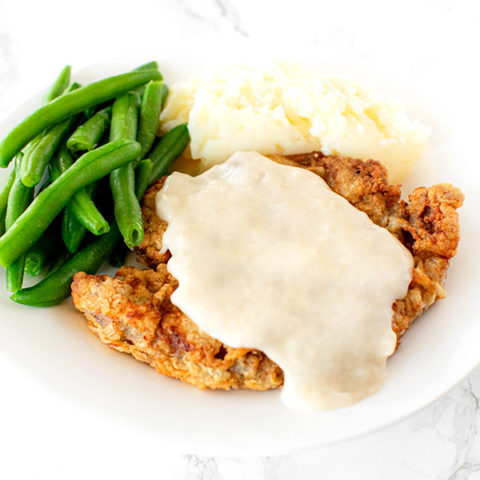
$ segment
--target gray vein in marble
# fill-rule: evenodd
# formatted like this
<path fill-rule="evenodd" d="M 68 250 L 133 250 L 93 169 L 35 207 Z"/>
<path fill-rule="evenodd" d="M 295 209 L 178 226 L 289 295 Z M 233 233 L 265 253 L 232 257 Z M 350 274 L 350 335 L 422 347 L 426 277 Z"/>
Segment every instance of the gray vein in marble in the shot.
<path fill-rule="evenodd" d="M 189 0 L 178 0 L 178 3 L 182 8 L 185 14 L 189 17 L 195 20 L 201 21 L 205 21 L 208 20 L 204 16 L 200 14 L 193 8 L 192 7 Z"/>
<path fill-rule="evenodd" d="M 475 473 L 480 471 L 480 464 L 471 464 L 466 462 L 459 466 L 448 478 L 448 480 L 467 480 L 471 478 L 471 474 Z"/>
<path fill-rule="evenodd" d="M 447 12 L 452 13 L 454 10 L 453 6 L 450 1 L 436 0 L 429 0 L 427 1 L 431 3 L 434 5 L 439 6 L 447 11 Z"/>
<path fill-rule="evenodd" d="M 393 468 L 390 478 L 396 480 L 402 479 L 415 480 L 469 480 L 480 477 L 480 421 L 479 417 L 480 369 L 475 372 L 454 390 L 411 418 L 382 432 L 353 441 L 294 455 L 285 455 L 274 457 L 244 458 L 231 458 L 187 456 L 188 476 L 181 478 L 205 480 L 284 480 L 292 478 L 311 478 L 310 475 L 302 477 L 303 470 L 309 472 L 311 468 L 323 468 L 330 473 L 329 480 L 343 480 L 347 472 L 354 471 L 349 466 L 338 462 L 340 458 L 356 458 L 358 473 L 356 480 L 382 478 Z M 383 458 L 380 467 L 374 456 L 367 454 L 377 447 Z M 377 472 L 372 476 L 366 472 Z M 402 442 L 397 438 L 404 438 Z"/>
<path fill-rule="evenodd" d="M 183 478 L 186 480 L 221 480 L 218 471 L 218 466 L 215 457 L 202 456 L 190 455 L 186 455 L 185 458 L 187 463 L 186 468 L 186 474 Z"/>
<path fill-rule="evenodd" d="M 474 401 L 476 411 L 479 412 L 480 406 L 479 397 L 474 390 L 475 386 L 472 381 L 473 374 L 472 377 L 467 378 L 466 383 L 468 387 L 467 389 L 469 394 L 470 394 Z"/>
<path fill-rule="evenodd" d="M 461 396 L 459 402 L 457 402 L 453 425 L 455 431 L 451 438 L 456 448 L 457 452 L 454 465 L 451 473 L 448 478 L 452 480 L 459 480 L 468 479 L 476 472 L 480 472 L 480 459 L 478 455 L 478 446 L 475 441 L 479 437 L 478 424 L 478 420 L 480 411 L 478 393 L 474 390 L 479 387 L 471 380 L 476 377 L 479 378 L 478 369 L 473 375 L 465 380 L 456 391 L 460 392 Z"/>
<path fill-rule="evenodd" d="M 217 7 L 220 13 L 223 18 L 230 22 L 236 32 L 245 37 L 248 37 L 248 33 L 244 29 L 242 26 L 242 21 L 232 3 L 228 0 L 214 0 Z"/>
<path fill-rule="evenodd" d="M 193 2 L 190 0 L 179 0 L 178 4 L 182 7 L 185 15 L 198 22 L 201 22 L 205 25 L 221 26 L 243 37 L 249 36 L 243 25 L 242 19 L 234 5 L 230 0 L 209 0 L 201 2 Z"/>

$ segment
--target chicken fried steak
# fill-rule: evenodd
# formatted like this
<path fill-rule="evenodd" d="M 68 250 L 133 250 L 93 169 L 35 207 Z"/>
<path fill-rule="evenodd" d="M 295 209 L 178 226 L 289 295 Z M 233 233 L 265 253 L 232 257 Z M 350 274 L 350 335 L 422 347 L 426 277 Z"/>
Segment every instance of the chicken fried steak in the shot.
<path fill-rule="evenodd" d="M 283 382 L 283 374 L 280 368 L 261 352 L 246 348 L 232 348 L 202 332 L 190 319 L 171 303 L 170 296 L 178 284 L 165 268 L 170 253 L 160 254 L 162 236 L 167 226 L 155 213 L 155 198 L 165 179 L 160 178 L 146 193 L 142 208 L 145 232 L 144 241 L 136 248 L 139 258 L 152 269 L 140 270 L 130 267 L 122 267 L 113 278 L 103 275 L 77 274 L 72 285 L 73 304 L 87 317 L 90 329 L 105 343 L 116 350 L 132 354 L 135 358 L 151 365 L 159 372 L 203 388 L 221 389 L 242 388 L 265 390 L 280 387 Z M 412 279 L 405 297 L 394 302 L 393 307 L 392 327 L 399 340 L 416 318 L 438 299 L 445 297 L 444 283 L 449 261 L 456 253 L 459 239 L 459 225 L 456 211 L 463 203 L 463 194 L 449 183 L 417 188 L 409 197 L 409 203 L 400 200 L 400 186 L 388 185 L 386 169 L 377 162 L 325 155 L 315 153 L 289 156 L 271 156 L 272 160 L 284 164 L 304 168 L 322 177 L 333 191 L 347 199 L 353 206 L 366 213 L 374 223 L 389 230 L 410 250 L 414 259 Z"/>

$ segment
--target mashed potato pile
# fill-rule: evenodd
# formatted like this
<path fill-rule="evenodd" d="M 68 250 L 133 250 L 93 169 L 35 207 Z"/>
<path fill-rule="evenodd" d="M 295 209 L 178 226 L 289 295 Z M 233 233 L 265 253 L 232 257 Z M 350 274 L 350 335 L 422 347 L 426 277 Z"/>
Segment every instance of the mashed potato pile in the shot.
<path fill-rule="evenodd" d="M 209 76 L 173 85 L 165 108 L 161 115 L 162 127 L 165 131 L 183 122 L 188 122 L 191 139 L 191 157 L 202 161 L 202 170 L 222 162 L 237 150 L 253 150 L 263 154 L 294 154 L 319 150 L 325 154 L 334 154 L 381 161 L 388 168 L 390 180 L 394 183 L 400 182 L 407 175 L 419 157 L 429 135 L 429 128 L 409 118 L 406 112 L 398 103 L 386 99 L 370 85 L 355 83 L 344 78 L 330 77 L 302 69 L 292 64 L 277 64 L 267 70 L 241 65 L 224 70 Z"/>

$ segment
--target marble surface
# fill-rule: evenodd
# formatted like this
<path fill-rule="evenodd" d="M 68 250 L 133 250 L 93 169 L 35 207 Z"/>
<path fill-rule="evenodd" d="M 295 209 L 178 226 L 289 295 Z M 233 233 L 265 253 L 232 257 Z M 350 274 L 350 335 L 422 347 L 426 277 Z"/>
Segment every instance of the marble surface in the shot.
<path fill-rule="evenodd" d="M 4 114 L 39 85 L 47 83 L 65 63 L 81 66 L 105 58 L 140 51 L 144 45 L 166 48 L 173 42 L 190 42 L 195 49 L 195 38 L 206 35 L 226 42 L 230 38 L 269 38 L 277 42 L 291 42 L 324 48 L 332 44 L 357 51 L 360 57 L 367 59 L 380 38 L 391 54 L 401 60 L 406 48 L 425 48 L 425 61 L 430 61 L 428 46 L 431 41 L 448 42 L 448 25 L 465 18 L 465 47 L 478 40 L 477 30 L 480 22 L 475 1 L 435 0 L 392 2 L 366 1 L 340 1 L 324 4 L 307 0 L 284 1 L 238 0 L 147 0 L 104 2 L 88 0 L 74 3 L 47 0 L 39 2 L 1 0 L 0 5 L 0 115 Z M 133 459 L 124 454 L 113 458 L 86 452 L 73 452 L 51 457 L 42 445 L 34 446 L 26 440 L 19 443 L 10 456 L 0 453 L 1 467 L 6 478 L 102 478 L 127 478 L 135 474 L 164 479 L 249 480 L 305 478 L 340 479 L 434 479 L 471 480 L 480 479 L 480 368 L 454 389 L 417 414 L 385 430 L 346 443 L 296 454 L 262 458 L 218 458 L 157 452 L 154 459 Z M 19 462 L 21 445 L 26 445 L 23 456 L 33 461 Z M 419 23 L 415 19 L 426 15 L 433 21 Z M 374 15 L 365 15 L 365 11 L 373 11 Z"/>

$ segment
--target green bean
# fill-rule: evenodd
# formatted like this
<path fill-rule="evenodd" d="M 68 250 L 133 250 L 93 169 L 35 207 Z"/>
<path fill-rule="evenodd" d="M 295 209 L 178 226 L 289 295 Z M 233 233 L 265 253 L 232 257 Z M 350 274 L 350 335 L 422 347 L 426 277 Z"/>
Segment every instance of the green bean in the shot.
<path fill-rule="evenodd" d="M 162 85 L 162 97 L 161 108 L 163 109 L 164 106 L 169 92 L 169 88 L 164 82 Z"/>
<path fill-rule="evenodd" d="M 139 98 L 137 94 L 130 92 L 115 99 L 112 108 L 112 114 L 110 132 L 110 141 L 121 139 L 136 140 L 138 122 L 138 116 Z"/>
<path fill-rule="evenodd" d="M 65 66 L 49 89 L 44 96 L 42 100 L 42 104 L 43 106 L 64 93 L 70 82 L 71 68 L 68 64 L 67 66 Z"/>
<path fill-rule="evenodd" d="M 73 254 L 78 250 L 87 232 L 86 228 L 78 222 L 71 210 L 67 205 L 64 210 L 62 218 L 61 231 L 63 241 L 69 252 Z"/>
<path fill-rule="evenodd" d="M 61 268 L 72 256 L 68 250 L 62 249 L 60 253 L 61 254 L 58 254 L 55 260 L 48 266 L 46 274 L 46 278 Z"/>
<path fill-rule="evenodd" d="M 73 153 L 93 150 L 99 143 L 110 123 L 111 107 L 108 107 L 99 111 L 76 129 L 67 142 L 68 149 Z"/>
<path fill-rule="evenodd" d="M 127 141 L 117 140 L 85 154 L 81 157 L 55 181 L 39 194 L 29 207 L 15 222 L 0 239 L 0 264 L 5 267 L 12 263 L 30 248 L 76 192 L 87 185 L 95 182 L 112 171 L 136 159 L 140 150 L 140 145 L 134 141 Z"/>
<path fill-rule="evenodd" d="M 135 186 L 135 193 L 139 201 L 143 198 L 144 194 L 150 183 L 151 178 L 151 174 L 153 167 L 153 162 L 149 159 L 145 159 L 139 162 L 135 170 L 135 179 L 136 177 Z"/>
<path fill-rule="evenodd" d="M 68 66 L 68 78 L 64 78 L 65 72 L 65 68 L 61 73 L 56 82 L 55 82 L 47 93 L 42 101 L 42 105 L 48 103 L 63 93 L 63 92 L 68 85 L 70 74 L 70 67 Z M 46 130 L 38 135 L 28 143 L 22 150 L 25 156 L 29 156 L 35 149 L 42 139 L 44 135 L 49 130 Z M 67 91 L 72 91 L 80 87 L 80 84 L 74 82 Z M 66 81 L 66 85 L 62 91 L 62 86 Z"/>
<path fill-rule="evenodd" d="M 152 81 L 147 84 L 143 95 L 140 110 L 140 115 L 137 140 L 141 145 L 142 149 L 138 159 L 142 159 L 146 153 L 150 150 L 155 138 L 159 123 L 159 119 L 162 106 L 163 90 L 163 81 Z"/>
<path fill-rule="evenodd" d="M 135 71 L 155 70 L 158 70 L 158 62 L 154 61 L 152 61 L 145 64 L 141 65 L 134 70 Z"/>
<path fill-rule="evenodd" d="M 6 272 L 6 286 L 7 290 L 11 292 L 15 292 L 19 291 L 22 287 L 23 283 L 25 262 L 25 255 L 21 255 L 17 260 L 7 267 Z"/>
<path fill-rule="evenodd" d="M 58 251 L 58 242 L 56 241 L 56 237 L 50 229 L 47 229 L 27 253 L 25 256 L 25 273 L 31 276 L 36 276 L 40 274 L 47 263 Z"/>
<path fill-rule="evenodd" d="M 110 175 L 110 185 L 114 201 L 114 215 L 125 242 L 130 249 L 139 244 L 143 239 L 143 224 L 140 205 L 135 194 L 135 175 L 133 166 L 127 165 L 126 167 L 115 171 Z"/>
<path fill-rule="evenodd" d="M 73 278 L 77 272 L 82 271 L 92 275 L 100 268 L 104 261 L 111 253 L 117 244 L 121 237 L 118 229 L 114 222 L 112 224 L 110 230 L 107 234 L 103 235 L 71 257 L 64 265 L 37 284 L 33 286 L 19 291 L 10 297 L 15 302 L 26 305 L 47 307 L 60 303 L 70 295 Z"/>
<path fill-rule="evenodd" d="M 15 173 L 15 180 L 9 194 L 5 220 L 6 232 L 10 229 L 19 216 L 24 212 L 33 199 L 34 190 L 23 185 L 20 176 L 20 166 L 22 159 L 22 153 L 16 158 Z M 22 288 L 24 274 L 25 256 L 22 255 L 6 268 L 6 283 L 8 291 L 15 292 Z"/>
<path fill-rule="evenodd" d="M 133 70 L 134 71 L 147 71 L 154 70 L 158 71 L 159 66 L 157 62 L 155 61 L 151 61 L 153 62 L 150 62 L 140 66 Z M 143 95 L 145 90 L 145 85 L 141 86 L 131 90 L 142 98 Z M 160 74 L 161 78 L 155 79 L 158 80 L 163 80 L 163 76 Z"/>
<path fill-rule="evenodd" d="M 69 209 L 77 221 L 84 227 L 93 234 L 97 236 L 108 232 L 109 228 L 109 224 L 105 219 L 96 206 L 90 195 L 84 190 L 81 190 L 74 195 L 67 205 L 66 209 Z"/>
<path fill-rule="evenodd" d="M 73 215 L 78 223 L 95 235 L 100 235 L 106 233 L 109 228 L 108 223 L 95 205 L 91 197 L 93 191 L 89 194 L 86 189 L 80 189 L 70 200 L 67 205 L 69 211 L 69 215 Z M 51 166 L 51 180 L 54 181 L 74 163 L 73 159 L 67 149 L 63 146 L 60 150 L 58 155 L 54 159 Z M 76 224 L 73 221 L 72 226 Z M 69 219 L 68 223 L 72 223 Z"/>
<path fill-rule="evenodd" d="M 171 163 L 183 153 L 189 142 L 190 138 L 187 126 L 187 124 L 181 124 L 171 130 L 158 141 L 150 153 L 149 157 L 153 163 L 153 167 L 151 179 L 151 183 L 160 177 L 166 174 Z"/>
<path fill-rule="evenodd" d="M 13 184 L 15 180 L 15 169 L 13 168 L 10 172 L 5 183 L 0 191 L 0 236 L 5 232 L 5 218 L 8 200 L 9 194 Z"/>
<path fill-rule="evenodd" d="M 22 149 L 22 153 L 25 155 L 28 155 L 36 146 L 40 141 L 43 136 L 44 131 L 41 134 L 37 136 L 32 140 Z"/>
<path fill-rule="evenodd" d="M 66 143 L 63 143 L 58 152 L 58 153 L 53 160 L 50 166 L 50 176 L 52 182 L 56 180 L 76 162 L 73 157 L 66 147 Z"/>
<path fill-rule="evenodd" d="M 77 116 L 73 116 L 49 128 L 35 139 L 30 146 L 28 145 L 23 157 L 20 174 L 25 186 L 32 187 L 38 184 L 42 178 L 46 167 L 55 153 L 64 137 L 68 135 L 73 127 L 77 120 Z M 81 85 L 77 83 L 73 83 L 67 92 L 75 91 Z"/>
<path fill-rule="evenodd" d="M 86 187 L 76 194 L 67 204 L 63 212 L 61 227 L 61 233 L 64 244 L 69 252 L 69 253 L 73 254 L 79 249 L 82 242 L 85 237 L 88 230 L 77 219 L 74 209 L 76 205 L 73 201 L 79 193 L 84 193 L 88 200 L 93 203 L 91 199 L 98 185 L 99 184 L 91 184 Z M 106 226 L 104 233 L 108 232 L 109 228 L 109 224 L 104 219 Z M 93 204 L 95 209 L 96 210 L 95 204 Z"/>
<path fill-rule="evenodd" d="M 147 83 L 151 80 L 159 80 L 163 76 L 156 70 L 147 70 L 131 72 L 107 78 L 93 83 L 63 95 L 37 110 L 12 129 L 0 143 L 0 167 L 6 167 L 14 156 L 32 139 L 45 129 L 93 106 L 114 98 L 139 86 Z"/>
<path fill-rule="evenodd" d="M 116 268 L 120 268 L 121 266 L 125 265 L 126 257 L 129 251 L 128 247 L 125 245 L 124 241 L 122 241 L 117 243 L 117 244 L 110 255 L 108 261 L 111 266 Z"/>
<path fill-rule="evenodd" d="M 39 183 L 44 173 L 46 167 L 57 150 L 61 142 L 71 131 L 76 121 L 76 117 L 72 117 L 51 127 L 39 141 L 33 149 L 24 156 L 20 173 L 23 182 L 25 186 L 32 187 Z"/>
<path fill-rule="evenodd" d="M 138 200 L 140 201 L 149 185 L 153 163 L 148 159 L 144 159 L 138 163 L 135 169 L 135 194 Z M 109 263 L 113 266 L 117 268 L 124 265 L 126 256 L 128 252 L 128 249 L 124 242 L 120 242 L 113 251 L 109 259 Z"/>
<path fill-rule="evenodd" d="M 110 176 L 110 186 L 114 202 L 114 214 L 119 229 L 128 247 L 132 248 L 143 240 L 143 224 L 140 205 L 135 195 L 135 176 L 133 165 L 127 165 L 112 172 Z M 138 115 L 138 96 L 134 93 L 129 93 L 116 99 L 112 108 L 112 118 L 110 134 L 110 140 L 121 139 L 135 139 L 137 135 Z"/>
<path fill-rule="evenodd" d="M 30 197 L 33 193 L 33 189 L 24 186 L 19 175 L 19 171 L 23 155 L 21 152 L 15 160 L 15 178 L 9 193 L 6 212 L 5 223 L 6 230 L 10 229 L 17 219 L 24 211 L 31 201 Z"/>
<path fill-rule="evenodd" d="M 91 197 L 94 193 L 97 187 L 97 184 L 91 184 L 86 187 L 76 194 L 71 201 L 67 203 L 62 216 L 61 233 L 64 244 L 69 252 L 73 254 L 79 249 L 82 242 L 85 237 L 88 230 L 78 221 L 72 207 L 75 205 L 72 201 L 78 194 L 82 192 L 86 194 L 87 198 L 91 201 Z M 108 232 L 109 228 L 110 228 L 107 222 L 104 233 Z"/>
<path fill-rule="evenodd" d="M 99 111 L 107 109 L 109 107 L 111 108 L 112 101 L 107 101 L 88 108 L 83 112 L 84 115 L 87 120 L 94 116 Z"/>

